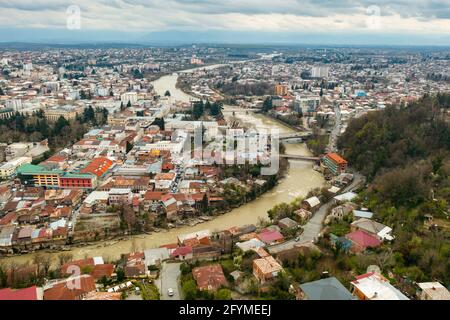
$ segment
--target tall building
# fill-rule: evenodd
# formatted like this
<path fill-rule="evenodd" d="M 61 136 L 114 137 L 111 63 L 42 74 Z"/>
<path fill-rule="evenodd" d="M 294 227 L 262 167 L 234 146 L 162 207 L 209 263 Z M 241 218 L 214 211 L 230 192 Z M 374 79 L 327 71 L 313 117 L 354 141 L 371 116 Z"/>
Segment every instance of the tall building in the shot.
<path fill-rule="evenodd" d="M 277 95 L 282 96 L 287 95 L 288 91 L 288 85 L 286 84 L 276 84 L 275 87 L 275 95 Z"/>
<path fill-rule="evenodd" d="M 345 172 L 347 167 L 347 161 L 337 154 L 335 153 L 327 153 L 323 159 L 323 165 L 330 170 L 333 174 L 338 175 Z"/>
<path fill-rule="evenodd" d="M 311 73 L 312 78 L 323 78 L 327 79 L 329 75 L 329 67 L 327 66 L 317 66 L 312 68 Z"/>

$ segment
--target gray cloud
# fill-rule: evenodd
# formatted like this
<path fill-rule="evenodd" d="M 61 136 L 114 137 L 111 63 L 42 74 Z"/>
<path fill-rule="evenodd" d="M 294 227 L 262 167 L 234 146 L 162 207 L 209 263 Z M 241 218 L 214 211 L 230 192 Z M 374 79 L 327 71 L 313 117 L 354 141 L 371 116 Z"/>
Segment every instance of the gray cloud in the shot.
<path fill-rule="evenodd" d="M 282 31 L 308 28 L 314 31 L 326 31 L 335 28 L 342 28 L 342 30 L 365 29 L 364 17 L 368 14 L 366 9 L 371 6 L 379 6 L 381 17 L 385 18 L 383 26 L 387 28 L 402 28 L 407 32 L 410 26 L 413 30 L 426 29 L 430 26 L 445 33 L 450 33 L 450 0 L 417 0 L 413 2 L 406 0 L 274 0 L 71 0 L 0 0 L 0 8 L 2 15 L 0 27 L 28 27 L 32 26 L 65 28 L 66 20 L 66 10 L 69 5 L 79 5 L 82 11 L 83 24 L 85 28 L 101 30 L 158 31 L 183 29 L 196 30 L 218 29 Z M 406 19 L 413 19 L 417 24 Z M 398 17 L 405 19 L 400 22 Z"/>

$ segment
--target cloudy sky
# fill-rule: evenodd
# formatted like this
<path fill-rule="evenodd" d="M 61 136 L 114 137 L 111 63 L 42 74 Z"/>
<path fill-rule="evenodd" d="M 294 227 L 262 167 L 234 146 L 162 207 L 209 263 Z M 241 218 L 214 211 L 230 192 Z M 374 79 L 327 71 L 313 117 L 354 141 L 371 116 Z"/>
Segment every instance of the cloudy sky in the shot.
<path fill-rule="evenodd" d="M 155 40 L 201 42 L 206 41 L 223 42 L 272 42 L 366 44 L 425 44 L 450 45 L 450 0 L 376 0 L 207 0 L 7 0 L 0 0 L 0 41 L 129 41 L 142 42 Z"/>

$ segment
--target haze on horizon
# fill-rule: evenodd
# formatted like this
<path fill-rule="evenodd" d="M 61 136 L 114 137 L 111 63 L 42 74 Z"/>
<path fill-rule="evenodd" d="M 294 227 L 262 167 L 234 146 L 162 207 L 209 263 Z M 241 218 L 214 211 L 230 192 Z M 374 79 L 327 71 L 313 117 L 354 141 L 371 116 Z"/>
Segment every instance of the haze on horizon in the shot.
<path fill-rule="evenodd" d="M 147 43 L 263 43 L 386 45 L 429 45 L 446 46 L 450 45 L 450 0 L 421 0 L 412 2 L 405 0 L 359 0 L 284 0 L 280 1 L 266 0 L 100 0 L 0 0 L 0 42 L 45 42 L 49 43 L 102 42 Z"/>

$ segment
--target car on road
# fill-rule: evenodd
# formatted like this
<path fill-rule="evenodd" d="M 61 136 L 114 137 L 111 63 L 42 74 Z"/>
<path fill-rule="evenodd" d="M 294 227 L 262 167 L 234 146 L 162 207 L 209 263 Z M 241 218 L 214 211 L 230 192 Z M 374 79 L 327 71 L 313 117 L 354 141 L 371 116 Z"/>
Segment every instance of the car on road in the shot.
<path fill-rule="evenodd" d="M 295 240 L 297 243 L 300 239 L 300 237 L 296 237 Z"/>
<path fill-rule="evenodd" d="M 167 292 L 168 294 L 168 296 L 172 297 L 174 294 L 174 292 L 172 288 L 169 288 Z"/>

